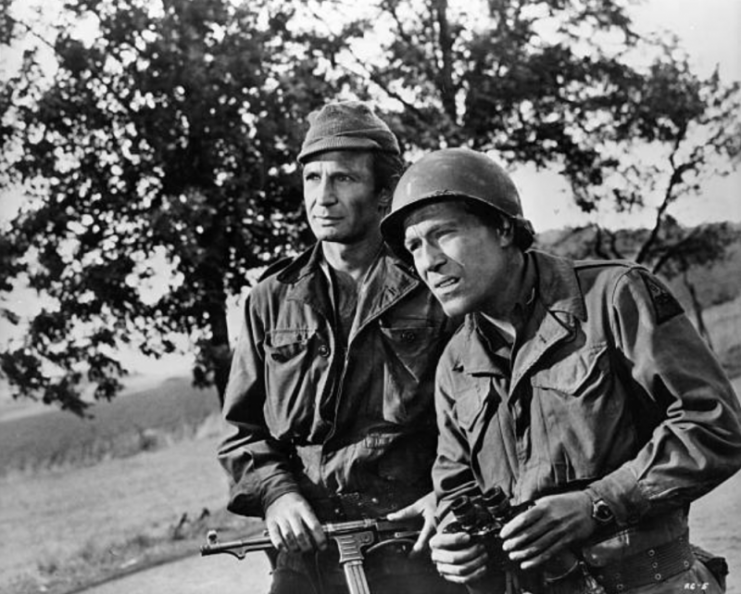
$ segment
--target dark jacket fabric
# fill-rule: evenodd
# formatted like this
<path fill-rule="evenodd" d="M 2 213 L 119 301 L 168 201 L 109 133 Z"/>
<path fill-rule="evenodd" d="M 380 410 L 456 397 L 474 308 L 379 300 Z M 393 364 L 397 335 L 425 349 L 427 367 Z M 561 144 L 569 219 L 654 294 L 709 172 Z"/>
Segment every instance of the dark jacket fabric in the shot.
<path fill-rule="evenodd" d="M 431 490 L 431 473 L 437 435 L 434 412 L 433 389 L 435 364 L 450 333 L 450 323 L 433 297 L 408 268 L 389 253 L 383 253 L 364 284 L 358 297 L 356 325 L 346 342 L 337 328 L 325 273 L 321 268 L 321 250 L 316 246 L 256 285 L 245 300 L 243 328 L 234 355 L 223 411 L 234 432 L 220 446 L 219 458 L 231 479 L 229 509 L 239 514 L 260 516 L 275 499 L 288 492 L 301 492 L 313 505 L 321 521 L 383 514 L 412 502 Z"/>
<path fill-rule="evenodd" d="M 501 335 L 478 314 L 469 315 L 444 352 L 438 368 L 436 396 L 440 441 L 433 479 L 443 507 L 457 495 L 477 488 L 485 492 L 498 485 L 518 502 L 587 486 L 610 505 L 620 528 L 647 525 L 653 518 L 685 512 L 690 502 L 708 492 L 741 468 L 741 427 L 739 403 L 721 367 L 665 285 L 642 267 L 630 262 L 573 261 L 529 251 L 527 264 L 536 268 L 535 290 L 528 322 L 514 346 L 514 360 Z"/>

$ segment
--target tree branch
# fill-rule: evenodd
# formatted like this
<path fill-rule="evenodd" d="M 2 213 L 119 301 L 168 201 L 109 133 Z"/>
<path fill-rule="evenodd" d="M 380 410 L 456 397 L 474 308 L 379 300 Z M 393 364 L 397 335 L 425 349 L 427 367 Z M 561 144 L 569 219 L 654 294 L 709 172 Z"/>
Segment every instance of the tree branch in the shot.
<path fill-rule="evenodd" d="M 646 260 L 651 249 L 657 240 L 661 227 L 665 213 L 671 204 L 676 198 L 674 195 L 674 189 L 681 181 L 684 174 L 697 166 L 698 160 L 692 160 L 686 163 L 679 165 L 676 164 L 675 159 L 681 143 L 686 138 L 686 128 L 684 128 L 676 139 L 669 160 L 672 170 L 664 195 L 662 202 L 657 209 L 654 225 L 650 233 L 648 238 L 641 248 L 636 258 L 636 262 L 642 263 Z"/>
<path fill-rule="evenodd" d="M 447 11 L 448 7 L 447 0 L 434 0 L 434 10 L 438 28 L 439 41 L 441 56 L 441 66 L 437 76 L 437 85 L 440 93 L 444 111 L 453 122 L 457 122 L 457 111 L 455 99 L 455 88 L 453 82 L 453 58 L 452 53 L 453 43 L 450 31 L 450 26 L 447 15 Z"/>

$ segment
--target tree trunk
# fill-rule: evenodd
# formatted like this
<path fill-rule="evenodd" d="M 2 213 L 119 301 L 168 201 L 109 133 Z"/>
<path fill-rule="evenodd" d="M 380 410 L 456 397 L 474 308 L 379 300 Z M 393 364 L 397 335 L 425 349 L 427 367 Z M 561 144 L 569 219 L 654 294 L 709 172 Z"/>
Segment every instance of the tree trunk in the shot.
<path fill-rule="evenodd" d="M 438 78 L 438 88 L 440 92 L 444 111 L 455 124 L 457 118 L 457 110 L 455 100 L 455 90 L 453 82 L 453 58 L 452 53 L 453 41 L 451 35 L 447 12 L 448 6 L 447 0 L 436 0 L 434 4 L 435 16 L 438 25 L 439 41 L 441 55 L 440 72 Z"/>
<path fill-rule="evenodd" d="M 211 337 L 210 342 L 214 383 L 216 389 L 220 404 L 223 405 L 225 392 L 230 371 L 232 354 L 229 342 L 229 336 L 227 322 L 226 307 L 225 302 L 222 307 L 213 307 L 211 313 Z"/>

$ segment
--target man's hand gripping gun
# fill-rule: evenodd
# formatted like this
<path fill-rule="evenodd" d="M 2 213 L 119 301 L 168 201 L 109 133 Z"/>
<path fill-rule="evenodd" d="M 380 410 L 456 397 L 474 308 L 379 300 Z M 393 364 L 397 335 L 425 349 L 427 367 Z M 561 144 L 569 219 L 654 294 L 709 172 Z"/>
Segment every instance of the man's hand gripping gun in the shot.
<path fill-rule="evenodd" d="M 339 562 L 343 569 L 350 594 L 370 594 L 363 565 L 364 555 L 385 546 L 402 543 L 414 544 L 420 532 L 419 522 L 397 521 L 390 521 L 379 519 L 367 519 L 363 520 L 324 524 L 322 528 L 327 537 L 336 543 L 339 551 Z M 272 549 L 273 545 L 266 533 L 261 536 L 232 541 L 220 542 L 216 531 L 212 530 L 207 535 L 208 542 L 201 547 L 201 556 L 223 553 L 229 554 L 241 560 L 250 552 Z"/>

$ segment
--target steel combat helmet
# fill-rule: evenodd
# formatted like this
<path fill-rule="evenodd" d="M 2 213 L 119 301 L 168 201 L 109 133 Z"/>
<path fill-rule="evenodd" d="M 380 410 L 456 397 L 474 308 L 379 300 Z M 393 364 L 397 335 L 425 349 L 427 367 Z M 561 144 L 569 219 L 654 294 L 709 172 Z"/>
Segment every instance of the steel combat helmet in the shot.
<path fill-rule="evenodd" d="M 532 245 L 534 231 L 530 222 L 524 218 L 518 191 L 508 173 L 485 154 L 466 148 L 450 148 L 432 152 L 410 166 L 400 179 L 394 194 L 390 213 L 382 220 L 381 229 L 385 240 L 396 254 L 408 260 L 408 255 L 403 247 L 404 220 L 411 212 L 424 205 L 445 200 L 465 200 L 475 207 L 478 214 L 483 217 L 488 213 L 502 215 L 512 220 L 516 235 L 515 242 L 523 251 Z"/>

